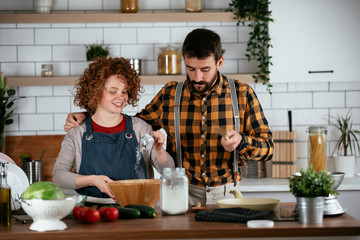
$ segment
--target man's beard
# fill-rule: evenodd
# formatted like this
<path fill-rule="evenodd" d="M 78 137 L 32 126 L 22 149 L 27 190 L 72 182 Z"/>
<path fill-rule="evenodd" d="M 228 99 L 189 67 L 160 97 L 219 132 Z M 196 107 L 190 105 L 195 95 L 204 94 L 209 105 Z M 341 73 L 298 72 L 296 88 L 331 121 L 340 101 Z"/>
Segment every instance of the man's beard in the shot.
<path fill-rule="evenodd" d="M 198 93 L 201 94 L 205 93 L 210 90 L 210 88 L 214 85 L 217 78 L 217 72 L 213 77 L 211 82 L 206 82 L 202 81 L 198 82 L 195 81 L 190 79 L 188 75 L 187 76 L 187 80 L 189 81 L 191 88 L 194 93 Z M 198 84 L 202 85 L 201 89 L 200 90 L 198 86 L 195 85 L 200 85 Z"/>

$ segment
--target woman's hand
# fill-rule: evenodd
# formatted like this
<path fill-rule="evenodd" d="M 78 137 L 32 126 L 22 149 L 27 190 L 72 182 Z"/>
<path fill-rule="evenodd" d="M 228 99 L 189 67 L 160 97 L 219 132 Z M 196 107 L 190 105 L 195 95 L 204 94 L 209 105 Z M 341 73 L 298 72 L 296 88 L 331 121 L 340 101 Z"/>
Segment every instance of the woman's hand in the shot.
<path fill-rule="evenodd" d="M 221 141 L 222 146 L 223 146 L 226 151 L 231 152 L 235 150 L 238 146 L 240 143 L 242 139 L 242 136 L 234 130 L 230 130 L 228 131 L 227 131 L 226 135 L 222 136 Z"/>
<path fill-rule="evenodd" d="M 159 150 L 163 149 L 163 146 L 165 142 L 165 137 L 163 133 L 159 130 L 155 131 L 153 131 L 152 136 L 154 138 L 154 142 L 153 147 L 156 151 L 161 151 Z"/>
<path fill-rule="evenodd" d="M 77 188 L 87 187 L 90 186 L 94 186 L 98 188 L 102 193 L 105 193 L 110 197 L 114 199 L 115 199 L 115 197 L 112 193 L 110 189 L 107 184 L 108 183 L 114 183 L 114 181 L 108 177 L 104 175 L 78 175 L 78 176 L 76 179 L 76 183 L 75 183 Z"/>
<path fill-rule="evenodd" d="M 86 114 L 82 112 L 78 112 L 74 113 L 69 113 L 67 117 L 66 122 L 64 126 L 64 130 L 67 132 L 72 128 L 79 126 L 79 124 L 85 120 L 86 118 Z"/>

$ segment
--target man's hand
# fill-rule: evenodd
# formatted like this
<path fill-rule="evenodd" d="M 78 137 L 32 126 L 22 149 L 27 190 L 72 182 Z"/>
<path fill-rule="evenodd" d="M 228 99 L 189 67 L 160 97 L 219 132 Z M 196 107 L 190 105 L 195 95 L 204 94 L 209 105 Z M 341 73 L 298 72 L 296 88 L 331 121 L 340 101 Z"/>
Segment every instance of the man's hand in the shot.
<path fill-rule="evenodd" d="M 72 128 L 79 126 L 79 124 L 85 120 L 86 118 L 86 114 L 82 112 L 75 112 L 77 113 L 72 113 L 68 114 L 65 125 L 64 126 L 64 130 L 67 132 Z"/>
<path fill-rule="evenodd" d="M 222 136 L 221 141 L 222 146 L 223 146 L 226 151 L 231 152 L 235 150 L 237 148 L 240 143 L 242 139 L 242 136 L 234 130 L 228 130 L 226 134 Z"/>

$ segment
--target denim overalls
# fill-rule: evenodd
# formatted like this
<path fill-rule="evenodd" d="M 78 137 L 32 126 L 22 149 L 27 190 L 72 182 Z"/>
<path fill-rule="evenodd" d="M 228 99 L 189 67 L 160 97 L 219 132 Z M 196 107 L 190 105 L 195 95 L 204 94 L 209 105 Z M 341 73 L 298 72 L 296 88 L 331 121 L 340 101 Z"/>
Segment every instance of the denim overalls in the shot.
<path fill-rule="evenodd" d="M 105 133 L 93 132 L 91 121 L 91 117 L 87 117 L 86 122 L 86 132 L 84 132 L 82 139 L 82 157 L 79 172 L 82 175 L 105 175 L 114 180 L 136 179 L 136 172 L 140 172 L 143 177 L 148 178 L 144 159 L 141 153 L 140 169 L 135 169 L 136 159 L 136 155 L 138 144 L 135 134 L 132 127 L 132 121 L 131 117 L 124 115 L 126 118 L 126 130 L 122 132 L 111 134 Z M 110 198 L 107 194 L 101 192 L 97 187 L 90 186 L 75 190 L 80 194 L 100 198 Z"/>

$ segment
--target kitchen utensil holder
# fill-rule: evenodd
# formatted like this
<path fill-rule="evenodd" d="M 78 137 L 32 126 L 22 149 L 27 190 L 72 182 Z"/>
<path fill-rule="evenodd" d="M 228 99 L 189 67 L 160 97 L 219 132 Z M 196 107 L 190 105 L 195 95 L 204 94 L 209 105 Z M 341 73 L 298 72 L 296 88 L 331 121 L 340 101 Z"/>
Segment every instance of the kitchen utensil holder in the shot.
<path fill-rule="evenodd" d="M 271 168 L 271 172 L 272 178 L 290 178 L 292 173 L 296 172 L 297 149 L 297 145 L 296 140 L 297 136 L 296 132 L 282 131 L 274 131 L 273 134 L 275 148 L 273 156 Z"/>

